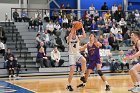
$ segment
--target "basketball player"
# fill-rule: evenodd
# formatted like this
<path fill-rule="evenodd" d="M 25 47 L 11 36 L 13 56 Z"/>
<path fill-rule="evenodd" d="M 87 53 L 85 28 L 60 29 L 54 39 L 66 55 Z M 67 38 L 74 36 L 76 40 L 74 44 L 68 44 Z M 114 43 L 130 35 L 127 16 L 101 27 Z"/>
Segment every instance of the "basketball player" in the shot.
<path fill-rule="evenodd" d="M 124 60 L 129 60 L 134 58 L 138 58 L 139 56 L 139 60 L 136 65 L 133 66 L 129 71 L 131 78 L 134 84 L 134 87 L 130 89 L 129 90 L 129 91 L 136 92 L 140 92 L 140 77 L 138 73 L 140 70 L 140 33 L 139 32 L 135 32 L 135 31 L 131 33 L 131 39 L 135 44 L 136 49 L 136 53 L 131 55 L 124 58 Z"/>
<path fill-rule="evenodd" d="M 84 82 L 85 79 L 84 76 L 86 68 L 86 60 L 80 53 L 79 46 L 81 38 L 82 39 L 86 37 L 86 34 L 84 29 L 82 26 L 82 35 L 76 35 L 76 28 L 72 27 L 71 30 L 70 34 L 69 35 L 67 41 L 68 39 L 69 49 L 69 58 L 70 70 L 68 80 L 69 85 L 68 83 L 67 88 L 69 91 L 73 91 L 73 89 L 71 85 L 71 83 L 75 69 L 76 62 L 80 62 L 82 65 L 82 69 L 81 78 Z"/>
<path fill-rule="evenodd" d="M 89 38 L 89 42 L 82 47 L 83 48 L 80 48 L 81 51 L 85 51 L 86 47 L 88 51 L 89 65 L 86 72 L 85 76 L 86 80 L 87 81 L 90 74 L 94 69 L 96 66 L 97 70 L 97 71 L 102 80 L 104 81 L 106 85 L 106 89 L 104 90 L 109 91 L 110 91 L 110 87 L 106 79 L 101 70 L 101 68 L 102 64 L 100 59 L 99 48 L 103 46 L 102 45 L 100 42 L 98 42 L 94 34 L 90 34 Z M 81 80 L 83 83 L 77 86 L 77 88 L 82 87 L 84 87 L 86 82 Z"/>

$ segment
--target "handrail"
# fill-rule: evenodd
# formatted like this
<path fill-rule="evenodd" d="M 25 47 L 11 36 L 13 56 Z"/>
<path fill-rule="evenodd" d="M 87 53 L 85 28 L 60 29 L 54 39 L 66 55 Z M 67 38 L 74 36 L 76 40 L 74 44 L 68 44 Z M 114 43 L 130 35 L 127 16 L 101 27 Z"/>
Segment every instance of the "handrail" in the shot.
<path fill-rule="evenodd" d="M 15 46 L 16 50 L 18 50 L 17 45 L 18 37 L 17 36 L 18 34 L 16 32 L 16 42 Z"/>
<path fill-rule="evenodd" d="M 26 66 L 27 68 L 26 64 L 27 56 L 27 52 L 25 52 L 24 55 L 24 68 L 26 68 L 25 71 L 27 71 L 27 69 Z"/>
<path fill-rule="evenodd" d="M 12 41 L 14 42 L 13 36 L 14 32 L 14 26 L 12 26 Z"/>
<path fill-rule="evenodd" d="M 21 56 L 22 44 L 20 39 L 20 45 L 19 46 L 20 52 L 20 56 L 18 57 L 22 57 Z"/>

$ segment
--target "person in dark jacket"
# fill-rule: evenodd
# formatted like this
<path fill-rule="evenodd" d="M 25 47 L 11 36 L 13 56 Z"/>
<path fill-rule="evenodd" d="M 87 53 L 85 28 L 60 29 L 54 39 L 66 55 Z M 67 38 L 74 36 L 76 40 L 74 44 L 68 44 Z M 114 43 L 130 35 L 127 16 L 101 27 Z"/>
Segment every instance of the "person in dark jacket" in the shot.
<path fill-rule="evenodd" d="M 10 56 L 7 62 L 7 68 L 9 72 L 9 78 L 11 78 L 11 76 L 15 77 L 15 73 L 14 72 L 16 65 L 17 67 L 17 62 L 18 61 L 14 60 L 13 56 Z"/>
<path fill-rule="evenodd" d="M 18 22 L 19 14 L 17 11 L 17 9 L 15 9 L 15 11 L 13 13 L 13 17 L 15 22 Z"/>

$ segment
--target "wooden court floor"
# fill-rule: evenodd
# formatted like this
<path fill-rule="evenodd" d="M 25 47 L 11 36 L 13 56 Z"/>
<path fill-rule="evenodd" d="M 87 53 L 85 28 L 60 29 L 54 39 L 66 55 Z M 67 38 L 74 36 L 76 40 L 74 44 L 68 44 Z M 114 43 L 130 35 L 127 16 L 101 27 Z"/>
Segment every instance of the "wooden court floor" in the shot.
<path fill-rule="evenodd" d="M 103 82 L 102 81 L 99 76 L 89 77 L 88 83 L 87 84 L 85 88 L 83 88 L 77 89 L 76 86 L 82 82 L 79 79 L 79 77 L 74 77 L 72 84 L 74 89 L 74 91 L 72 92 L 67 91 L 66 88 L 67 83 L 67 79 L 66 77 L 56 78 L 58 77 L 53 78 L 55 77 L 50 78 L 46 79 L 45 80 L 45 76 L 42 80 L 42 78 L 38 79 L 40 78 L 31 79 L 11 80 L 7 82 L 11 82 L 9 83 L 20 86 L 26 89 L 28 89 L 34 91 L 36 93 L 132 93 L 127 90 L 132 87 L 132 82 L 129 75 L 122 75 L 118 76 L 107 76 L 108 82 L 110 83 L 111 87 L 111 91 L 105 91 L 105 86 Z M 47 78 L 47 75 L 46 77 Z"/>

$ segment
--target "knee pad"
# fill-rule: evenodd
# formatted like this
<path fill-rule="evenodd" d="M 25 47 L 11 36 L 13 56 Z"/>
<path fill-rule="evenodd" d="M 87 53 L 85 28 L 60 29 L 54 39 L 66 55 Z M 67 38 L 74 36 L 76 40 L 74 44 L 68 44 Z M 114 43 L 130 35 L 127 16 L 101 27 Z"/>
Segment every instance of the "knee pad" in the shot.
<path fill-rule="evenodd" d="M 103 74 L 101 70 L 97 70 L 97 71 L 99 75 L 99 76 L 103 76 Z"/>

